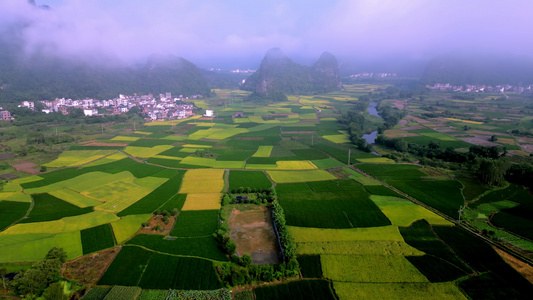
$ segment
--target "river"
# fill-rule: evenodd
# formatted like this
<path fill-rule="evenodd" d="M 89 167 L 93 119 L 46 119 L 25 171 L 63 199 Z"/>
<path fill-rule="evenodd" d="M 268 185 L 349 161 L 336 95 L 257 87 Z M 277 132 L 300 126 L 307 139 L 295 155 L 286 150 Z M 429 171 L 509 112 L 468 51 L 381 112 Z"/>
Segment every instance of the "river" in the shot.
<path fill-rule="evenodd" d="M 377 136 L 377 131 L 374 131 L 369 134 L 365 134 L 361 137 L 369 144 L 374 144 Z M 377 105 L 377 103 L 373 102 L 373 101 L 369 103 L 369 107 L 367 109 L 367 113 L 368 111 L 369 115 L 376 116 L 380 118 L 382 117 L 378 114 L 376 107 Z"/>

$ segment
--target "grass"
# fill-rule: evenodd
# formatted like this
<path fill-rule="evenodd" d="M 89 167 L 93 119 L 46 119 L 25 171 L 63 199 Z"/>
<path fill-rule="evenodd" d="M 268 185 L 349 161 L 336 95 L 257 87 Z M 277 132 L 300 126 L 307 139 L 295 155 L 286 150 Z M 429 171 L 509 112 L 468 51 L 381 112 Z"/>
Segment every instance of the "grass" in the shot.
<path fill-rule="evenodd" d="M 334 282 L 333 287 L 340 300 L 349 299 L 433 299 L 454 300 L 467 299 L 462 293 L 460 289 L 453 282 L 443 283 L 360 283 Z"/>
<path fill-rule="evenodd" d="M 380 283 L 391 282 L 428 282 L 428 279 L 415 268 L 405 257 L 397 255 L 321 255 L 321 263 L 324 276 L 334 281 L 349 282 L 376 282 Z"/>
<path fill-rule="evenodd" d="M 218 210 L 202 210 L 198 211 L 182 211 L 177 218 L 173 229 L 170 235 L 180 237 L 189 237 L 206 236 L 210 235 L 214 233 L 218 226 Z"/>
<path fill-rule="evenodd" d="M 397 226 L 388 226 L 364 228 L 338 229 L 309 228 L 288 226 L 290 233 L 296 243 L 317 242 L 351 241 L 370 241 L 379 240 L 404 242 L 403 238 Z"/>
<path fill-rule="evenodd" d="M 137 298 L 141 292 L 141 288 L 140 287 L 132 286 L 120 286 L 116 285 L 111 288 L 111 289 L 106 295 L 104 299 L 102 300 L 114 300 L 118 299 L 123 300 L 133 300 L 137 299 Z"/>
<path fill-rule="evenodd" d="M 138 245 L 158 252 L 176 255 L 197 257 L 220 261 L 228 261 L 228 257 L 219 249 L 217 241 L 212 236 L 202 237 L 167 239 L 160 235 L 156 235 L 138 234 L 125 244 L 128 245 Z"/>
<path fill-rule="evenodd" d="M 267 174 L 271 177 L 274 182 L 278 183 L 301 182 L 313 181 L 328 180 L 336 179 L 336 177 L 329 173 L 323 170 L 306 170 L 304 171 L 267 171 Z"/>
<path fill-rule="evenodd" d="M 221 206 L 221 193 L 198 193 L 200 194 L 193 193 L 189 193 L 183 206 L 182 210 L 185 211 L 209 210 L 219 210 Z"/>
<path fill-rule="evenodd" d="M 0 192 L 0 201 L 20 202 L 31 203 L 32 199 L 30 195 L 20 192 Z"/>
<path fill-rule="evenodd" d="M 104 249 L 112 247 L 115 245 L 114 237 L 113 232 L 109 224 L 104 224 L 102 225 L 82 230 L 80 231 L 81 236 L 82 246 L 84 255 Z"/>
<path fill-rule="evenodd" d="M 111 223 L 113 231 L 117 244 L 121 244 L 135 234 L 140 228 L 142 223 L 148 220 L 152 215 L 150 214 L 142 214 L 138 215 L 128 215 L 123 217 L 119 220 Z"/>
<path fill-rule="evenodd" d="M 34 204 L 32 210 L 28 216 L 20 222 L 23 223 L 41 222 L 57 220 L 67 217 L 85 214 L 94 210 L 91 207 L 81 208 L 57 198 L 49 194 L 44 193 L 44 194 L 33 194 Z"/>

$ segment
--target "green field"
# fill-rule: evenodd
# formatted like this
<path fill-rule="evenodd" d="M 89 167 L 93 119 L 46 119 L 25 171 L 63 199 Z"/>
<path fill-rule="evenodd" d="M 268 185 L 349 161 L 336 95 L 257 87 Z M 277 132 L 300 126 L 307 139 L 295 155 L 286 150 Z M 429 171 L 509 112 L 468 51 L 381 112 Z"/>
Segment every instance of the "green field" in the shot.
<path fill-rule="evenodd" d="M 296 300 L 315 299 L 335 299 L 331 286 L 329 281 L 323 280 L 300 280 L 282 284 L 255 288 L 256 299 L 260 300 L 277 299 L 292 299 Z"/>
<path fill-rule="evenodd" d="M 199 210 L 195 211 L 182 211 L 177 218 L 176 222 L 172 231 L 169 235 L 180 237 L 186 237 L 209 236 L 214 233 L 218 226 L 218 210 Z"/>
<path fill-rule="evenodd" d="M 272 184 L 264 172 L 260 171 L 245 171 L 231 170 L 229 173 L 229 190 L 237 189 L 240 187 L 247 187 L 259 189 L 271 188 Z"/>
<path fill-rule="evenodd" d="M 99 226 L 82 230 L 81 231 L 81 237 L 83 252 L 84 255 L 94 252 L 112 247 L 115 245 L 115 241 L 111 227 L 109 224 L 104 224 Z"/>

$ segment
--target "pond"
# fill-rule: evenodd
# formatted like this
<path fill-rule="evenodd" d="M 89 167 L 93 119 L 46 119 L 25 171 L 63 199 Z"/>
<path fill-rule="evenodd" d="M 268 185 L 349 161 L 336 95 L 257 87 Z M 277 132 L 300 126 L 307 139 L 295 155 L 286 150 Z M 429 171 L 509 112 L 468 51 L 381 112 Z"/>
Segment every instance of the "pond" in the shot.
<path fill-rule="evenodd" d="M 377 136 L 377 131 L 373 131 L 373 132 L 369 134 L 365 134 L 361 137 L 369 144 L 374 144 Z M 376 116 L 380 118 L 382 117 L 378 114 L 376 107 L 377 105 L 377 103 L 373 102 L 373 101 L 369 103 L 369 107 L 367 109 L 367 113 L 368 111 L 369 115 Z"/>

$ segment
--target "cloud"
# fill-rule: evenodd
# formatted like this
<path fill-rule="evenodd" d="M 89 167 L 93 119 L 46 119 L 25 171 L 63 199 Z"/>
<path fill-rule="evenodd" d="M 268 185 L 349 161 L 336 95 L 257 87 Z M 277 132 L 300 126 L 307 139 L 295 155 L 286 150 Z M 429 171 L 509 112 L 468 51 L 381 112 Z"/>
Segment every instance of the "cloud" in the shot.
<path fill-rule="evenodd" d="M 322 50 L 345 56 L 369 56 L 376 57 L 398 53 L 414 55 L 432 55 L 456 49 L 507 51 L 518 53 L 532 53 L 533 47 L 526 31 L 533 26 L 528 13 L 533 10 L 533 1 L 523 0 L 498 1 L 420 0 L 347 0 L 325 1 L 314 0 L 270 1 L 207 0 L 203 1 L 182 0 L 154 1 L 132 0 L 126 1 L 40 0 L 38 4 L 50 4 L 51 10 L 40 9 L 21 0 L 3 0 L 0 4 L 0 33 L 4 34 L 12 25 L 24 26 L 20 36 L 24 44 L 26 53 L 31 54 L 38 51 L 67 57 L 95 59 L 102 58 L 119 58 L 124 61 L 141 61 L 151 53 L 172 53 L 195 61 L 211 57 L 228 58 L 262 54 L 271 47 L 281 47 L 288 55 L 318 56 Z"/>

